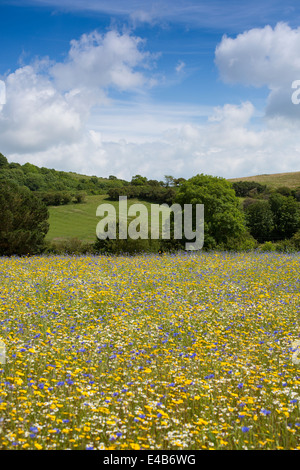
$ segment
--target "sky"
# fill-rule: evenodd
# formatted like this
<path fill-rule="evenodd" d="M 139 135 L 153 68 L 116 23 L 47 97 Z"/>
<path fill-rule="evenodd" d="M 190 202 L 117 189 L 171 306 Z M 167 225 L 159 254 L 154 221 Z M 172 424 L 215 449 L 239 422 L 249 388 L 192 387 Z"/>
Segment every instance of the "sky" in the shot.
<path fill-rule="evenodd" d="M 0 0 L 0 150 L 10 162 L 31 163 L 43 167 L 105 177 L 112 175 L 128 180 L 137 174 L 162 181 L 166 175 L 188 178 L 201 173 L 228 178 L 236 178 L 253 175 L 300 171 L 300 6 L 298 0 L 250 0 L 180 0 Z"/>

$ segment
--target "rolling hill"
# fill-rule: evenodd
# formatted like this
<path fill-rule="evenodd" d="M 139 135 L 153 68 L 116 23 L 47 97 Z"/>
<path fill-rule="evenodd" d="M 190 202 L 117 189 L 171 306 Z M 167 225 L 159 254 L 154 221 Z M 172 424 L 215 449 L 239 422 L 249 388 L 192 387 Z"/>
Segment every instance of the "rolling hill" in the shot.
<path fill-rule="evenodd" d="M 49 209 L 50 219 L 49 217 L 50 229 L 45 239 L 51 241 L 76 238 L 88 243 L 94 242 L 96 238 L 96 227 L 98 220 L 96 216 L 96 210 L 98 206 L 103 203 L 110 203 L 114 205 L 117 211 L 117 206 L 118 202 L 114 201 L 110 201 L 106 195 L 87 195 L 85 203 L 79 204 L 74 203 L 58 206 L 50 206 Z M 274 189 L 283 186 L 293 189 L 300 188 L 300 171 L 297 172 L 259 175 L 246 177 L 229 179 L 230 182 L 241 181 L 254 181 Z M 142 202 L 147 207 L 150 214 L 150 203 L 131 199 L 128 203 L 128 205 L 138 202 Z"/>
<path fill-rule="evenodd" d="M 264 174 L 246 177 L 228 179 L 232 182 L 243 181 L 254 181 L 268 186 L 271 188 L 277 188 L 281 186 L 285 186 L 293 189 L 300 188 L 300 171 L 296 171 L 298 172 L 294 172 L 271 174 Z"/>

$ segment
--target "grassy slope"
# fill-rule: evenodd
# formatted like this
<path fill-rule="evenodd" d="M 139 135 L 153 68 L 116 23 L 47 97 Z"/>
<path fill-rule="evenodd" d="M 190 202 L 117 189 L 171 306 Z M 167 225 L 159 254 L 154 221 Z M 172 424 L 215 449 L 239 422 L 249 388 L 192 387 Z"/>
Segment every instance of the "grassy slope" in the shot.
<path fill-rule="evenodd" d="M 229 181 L 233 182 L 240 181 L 254 181 L 259 183 L 264 184 L 272 188 L 276 188 L 282 186 L 286 186 L 292 189 L 300 188 L 300 171 L 296 172 L 285 173 L 271 174 L 267 174 L 245 177 L 229 179 Z"/>
<path fill-rule="evenodd" d="M 50 228 L 46 238 L 49 240 L 60 239 L 66 239 L 75 237 L 80 239 L 85 242 L 91 242 L 95 241 L 96 235 L 96 227 L 99 220 L 96 216 L 96 210 L 99 204 L 108 202 L 114 205 L 117 212 L 118 202 L 108 201 L 107 196 L 100 195 L 96 196 L 88 196 L 86 202 L 82 204 L 71 204 L 63 206 L 49 207 L 50 219 Z M 300 170 L 299 172 L 262 175 L 231 179 L 228 181 L 256 181 L 262 184 L 266 184 L 271 187 L 287 186 L 291 188 L 295 188 L 300 187 Z M 147 208 L 150 215 L 150 203 L 143 203 Z M 129 200 L 128 206 L 139 201 L 136 200 Z"/>
<path fill-rule="evenodd" d="M 49 207 L 50 219 L 49 217 L 50 228 L 46 238 L 48 240 L 58 240 L 74 238 L 75 237 L 80 239 L 85 242 L 94 242 L 96 239 L 96 227 L 100 218 L 96 216 L 97 207 L 101 204 L 108 203 L 114 205 L 118 216 L 118 201 L 111 201 L 104 195 L 97 195 L 95 196 L 87 196 L 85 203 L 79 204 L 71 204 L 60 206 L 53 206 Z M 133 199 L 128 201 L 128 207 L 135 203 L 141 202 L 147 207 L 149 218 L 149 229 L 150 227 L 150 203 Z M 127 218 L 130 222 L 130 217 Z"/>

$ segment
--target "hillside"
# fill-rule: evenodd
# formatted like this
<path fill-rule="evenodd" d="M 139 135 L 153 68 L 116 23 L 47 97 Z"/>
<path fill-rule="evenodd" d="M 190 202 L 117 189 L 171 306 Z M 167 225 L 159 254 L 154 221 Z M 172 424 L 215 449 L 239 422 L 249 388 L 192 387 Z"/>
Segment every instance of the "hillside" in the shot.
<path fill-rule="evenodd" d="M 50 241 L 57 241 L 65 239 L 76 238 L 88 243 L 94 242 L 96 239 L 96 227 L 100 218 L 96 217 L 96 211 L 98 206 L 104 203 L 108 203 L 114 205 L 116 212 L 116 216 L 118 213 L 118 202 L 110 200 L 104 195 L 90 195 L 86 197 L 85 203 L 81 204 L 72 203 L 67 205 L 53 206 L 49 206 L 49 218 L 50 228 L 48 233 L 46 239 Z M 151 211 L 149 202 L 135 199 L 128 200 L 128 207 L 135 203 L 141 202 L 147 207 L 149 218 L 148 222 L 150 225 L 150 217 Z"/>
<path fill-rule="evenodd" d="M 271 188 L 277 188 L 281 186 L 285 186 L 293 189 L 300 188 L 300 171 L 296 171 L 298 172 L 294 172 L 271 174 L 265 174 L 246 177 L 236 178 L 229 179 L 230 182 L 244 181 L 248 181 L 252 182 L 254 181 L 268 186 Z"/>

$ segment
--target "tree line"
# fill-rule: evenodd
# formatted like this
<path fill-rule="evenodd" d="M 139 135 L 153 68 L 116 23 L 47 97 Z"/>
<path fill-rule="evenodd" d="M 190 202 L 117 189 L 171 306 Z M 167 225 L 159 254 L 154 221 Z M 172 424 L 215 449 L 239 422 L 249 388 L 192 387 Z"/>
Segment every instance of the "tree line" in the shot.
<path fill-rule="evenodd" d="M 170 206 L 174 203 L 183 204 L 204 204 L 204 249 L 231 250 L 249 250 L 257 248 L 274 249 L 281 251 L 300 251 L 300 188 L 293 190 L 287 187 L 282 187 L 275 190 L 255 182 L 240 181 L 232 183 L 221 177 L 199 174 L 187 180 L 166 175 L 164 181 L 150 180 L 140 175 L 133 176 L 130 182 L 119 179 L 112 175 L 108 178 L 90 177 L 38 167 L 29 163 L 23 165 L 8 162 L 4 156 L 0 153 L 0 255 L 10 256 L 50 252 L 56 250 L 64 252 L 122 253 L 169 251 L 183 250 L 186 242 L 184 235 L 180 241 L 173 236 L 168 240 L 161 239 L 115 240 L 102 240 L 96 239 L 94 244 L 86 245 L 79 240 L 63 241 L 60 248 L 49 247 L 44 240 L 49 228 L 47 205 L 68 204 L 72 202 L 83 203 L 87 194 L 107 194 L 111 200 L 118 200 L 120 195 Z M 195 228 L 196 221 L 194 217 L 193 223 Z"/>

